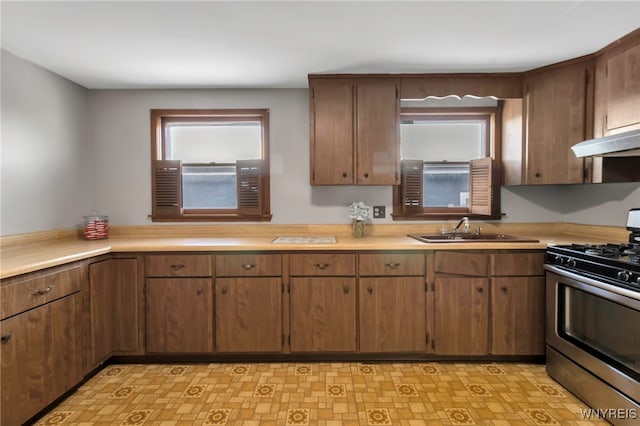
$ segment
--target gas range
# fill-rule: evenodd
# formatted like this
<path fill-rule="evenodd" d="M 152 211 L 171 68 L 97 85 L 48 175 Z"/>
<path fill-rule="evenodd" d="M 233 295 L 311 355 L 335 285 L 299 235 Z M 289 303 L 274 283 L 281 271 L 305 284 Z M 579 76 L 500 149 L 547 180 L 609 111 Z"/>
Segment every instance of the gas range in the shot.
<path fill-rule="evenodd" d="M 640 292 L 640 243 L 612 243 L 600 245 L 576 244 L 551 246 L 546 249 L 546 263 L 580 275 L 604 281 L 611 284 Z"/>

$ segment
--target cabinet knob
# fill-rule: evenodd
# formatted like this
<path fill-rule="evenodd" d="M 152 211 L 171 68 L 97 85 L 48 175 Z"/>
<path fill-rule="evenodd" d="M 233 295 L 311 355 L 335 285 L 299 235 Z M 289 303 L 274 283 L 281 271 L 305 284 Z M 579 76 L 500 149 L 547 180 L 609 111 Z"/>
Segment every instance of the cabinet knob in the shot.
<path fill-rule="evenodd" d="M 402 264 L 395 262 L 397 263 L 389 263 L 385 264 L 385 266 L 391 269 L 396 269 Z"/>
<path fill-rule="evenodd" d="M 174 271 L 178 271 L 186 267 L 186 265 L 184 264 L 173 264 L 169 267 Z"/>
<path fill-rule="evenodd" d="M 501 286 L 500 289 L 501 291 L 506 293 L 507 291 L 507 287 L 505 286 Z"/>
<path fill-rule="evenodd" d="M 327 269 L 330 265 L 331 264 L 323 263 L 319 263 L 314 265 L 319 269 L 323 270 Z"/>
<path fill-rule="evenodd" d="M 199 288 L 196 290 L 196 294 L 198 295 L 202 295 L 203 291 L 203 288 Z"/>
<path fill-rule="evenodd" d="M 369 177 L 369 173 L 364 173 L 364 178 L 368 178 Z"/>
<path fill-rule="evenodd" d="M 367 290 L 367 291 L 370 295 L 373 294 L 373 289 L 372 287 L 368 287 Z"/>
<path fill-rule="evenodd" d="M 255 267 L 255 265 L 253 264 L 247 264 L 240 266 L 245 270 L 249 270 Z"/>
<path fill-rule="evenodd" d="M 32 290 L 30 294 L 34 296 L 37 296 L 45 294 L 49 292 L 53 289 L 53 285 L 49 285 L 43 290 L 40 289 Z"/>
<path fill-rule="evenodd" d="M 348 294 L 349 292 L 349 288 L 346 284 L 345 286 L 344 284 L 343 289 L 344 294 Z"/>
<path fill-rule="evenodd" d="M 476 288 L 478 292 L 482 293 L 483 291 L 483 287 L 478 287 Z"/>
<path fill-rule="evenodd" d="M 541 173 L 537 172 L 533 175 L 537 178 L 541 177 Z"/>
<path fill-rule="evenodd" d="M 2 334 L 1 338 L 0 336 L 0 341 L 3 343 L 8 342 L 10 339 L 12 335 L 11 333 L 4 333 L 6 334 Z"/>
<path fill-rule="evenodd" d="M 221 292 L 222 296 L 223 295 L 227 294 L 228 290 L 228 288 L 226 287 L 222 287 Z"/>
<path fill-rule="evenodd" d="M 343 178 L 346 178 L 347 177 L 347 173 L 345 172 L 343 172 L 342 175 Z"/>

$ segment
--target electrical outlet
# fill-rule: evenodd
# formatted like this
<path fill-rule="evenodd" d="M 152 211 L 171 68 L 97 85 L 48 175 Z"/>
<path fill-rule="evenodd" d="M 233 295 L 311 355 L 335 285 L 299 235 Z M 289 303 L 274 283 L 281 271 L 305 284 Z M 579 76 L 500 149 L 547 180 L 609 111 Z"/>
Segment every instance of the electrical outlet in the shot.
<path fill-rule="evenodd" d="M 385 218 L 386 212 L 386 207 L 384 206 L 374 206 L 373 209 L 373 218 L 376 219 Z"/>

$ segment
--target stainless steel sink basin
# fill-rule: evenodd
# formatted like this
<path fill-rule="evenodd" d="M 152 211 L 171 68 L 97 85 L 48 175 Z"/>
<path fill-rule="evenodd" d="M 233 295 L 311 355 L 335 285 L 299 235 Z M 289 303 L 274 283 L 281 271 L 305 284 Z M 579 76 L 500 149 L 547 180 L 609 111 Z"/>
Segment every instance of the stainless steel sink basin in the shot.
<path fill-rule="evenodd" d="M 491 234 L 483 233 L 477 234 L 447 233 L 445 234 L 435 234 L 431 235 L 427 234 L 409 234 L 408 236 L 425 243 L 451 243 L 474 242 L 539 242 L 539 240 L 503 234 Z"/>

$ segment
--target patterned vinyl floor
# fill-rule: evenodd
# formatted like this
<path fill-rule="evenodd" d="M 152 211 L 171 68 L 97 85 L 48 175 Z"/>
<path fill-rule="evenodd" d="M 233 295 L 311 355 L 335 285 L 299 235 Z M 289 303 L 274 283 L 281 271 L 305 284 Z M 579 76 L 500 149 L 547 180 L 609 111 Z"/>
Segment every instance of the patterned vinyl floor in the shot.
<path fill-rule="evenodd" d="M 501 363 L 497 364 L 453 363 L 381 363 L 369 364 L 347 363 L 260 363 L 256 364 L 111 365 L 100 372 L 39 421 L 39 425 L 285 425 L 577 425 L 608 424 L 602 420 L 584 418 L 585 405 L 547 376 L 543 365 Z"/>

